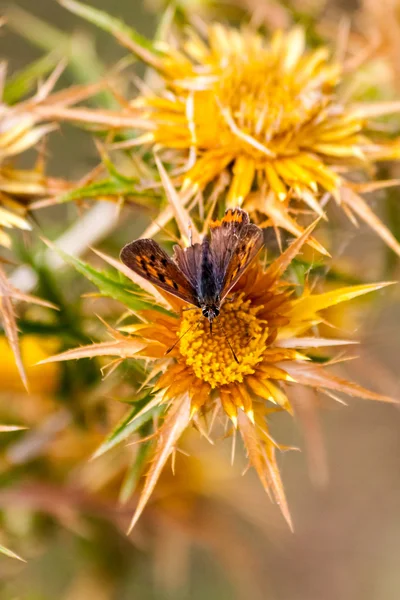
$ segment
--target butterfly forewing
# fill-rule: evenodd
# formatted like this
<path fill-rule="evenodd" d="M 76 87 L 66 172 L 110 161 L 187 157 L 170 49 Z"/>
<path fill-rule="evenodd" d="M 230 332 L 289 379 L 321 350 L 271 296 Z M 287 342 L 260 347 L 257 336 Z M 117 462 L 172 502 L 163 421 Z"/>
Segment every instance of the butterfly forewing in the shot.
<path fill-rule="evenodd" d="M 223 300 L 232 288 L 248 268 L 259 252 L 263 244 L 263 233 L 261 229 L 255 225 L 250 224 L 246 227 L 237 243 L 234 251 L 226 271 L 221 292 L 221 300 Z"/>
<path fill-rule="evenodd" d="M 245 211 L 238 209 L 228 209 L 224 217 L 221 221 L 214 222 L 211 227 L 211 250 L 221 300 L 225 297 L 249 266 L 258 253 L 263 244 L 263 234 L 261 229 L 255 225 L 250 224 L 248 215 Z"/>
<path fill-rule="evenodd" d="M 121 252 L 121 258 L 122 262 L 136 273 L 157 286 L 168 292 L 193 305 L 198 306 L 196 290 L 177 265 L 155 241 L 148 239 L 140 239 L 126 245 Z"/>
<path fill-rule="evenodd" d="M 219 288 L 222 289 L 225 277 L 228 267 L 244 229 L 248 226 L 249 220 L 247 213 L 239 209 L 228 209 L 225 214 L 222 220 L 212 222 L 210 227 L 211 235 L 210 249 L 212 254 L 215 272 Z"/>

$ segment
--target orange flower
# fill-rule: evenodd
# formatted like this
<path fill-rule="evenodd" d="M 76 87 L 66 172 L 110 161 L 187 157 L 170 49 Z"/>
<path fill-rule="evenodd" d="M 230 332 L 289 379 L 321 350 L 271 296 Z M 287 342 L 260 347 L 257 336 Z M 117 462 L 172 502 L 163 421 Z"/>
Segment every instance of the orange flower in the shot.
<path fill-rule="evenodd" d="M 171 313 L 148 310 L 140 311 L 140 322 L 112 331 L 113 341 L 73 349 L 43 361 L 48 362 L 92 356 L 115 356 L 118 363 L 128 358 L 145 359 L 154 365 L 147 380 L 154 397 L 135 418 L 157 407 L 164 407 L 163 422 L 157 432 L 157 444 L 141 497 L 132 524 L 138 519 L 168 458 L 174 451 L 182 433 L 191 422 L 206 435 L 203 420 L 206 415 L 220 412 L 226 415 L 242 436 L 251 464 L 257 472 L 264 487 L 271 490 L 288 522 L 290 518 L 274 453 L 280 447 L 269 434 L 268 416 L 271 411 L 286 411 L 293 415 L 291 391 L 298 383 L 327 392 L 331 390 L 378 400 L 390 400 L 331 374 L 324 364 L 313 362 L 309 349 L 350 343 L 343 340 L 321 338 L 311 333 L 322 319 L 321 310 L 387 285 L 381 284 L 351 286 L 316 295 L 306 288 L 300 296 L 295 296 L 296 287 L 281 277 L 312 232 L 312 226 L 266 269 L 256 260 L 232 290 L 232 297 L 224 302 L 212 333 L 200 310 L 195 308 L 186 309 L 182 301 L 168 295 Z"/>

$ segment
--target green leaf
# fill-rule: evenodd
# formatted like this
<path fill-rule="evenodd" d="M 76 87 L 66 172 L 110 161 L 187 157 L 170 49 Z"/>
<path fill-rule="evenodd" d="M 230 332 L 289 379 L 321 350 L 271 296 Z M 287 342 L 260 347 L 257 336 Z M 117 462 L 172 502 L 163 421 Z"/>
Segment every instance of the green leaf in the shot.
<path fill-rule="evenodd" d="M 150 456 L 153 445 L 153 440 L 149 440 L 140 443 L 137 454 L 133 463 L 127 473 L 121 486 L 119 497 L 120 503 L 125 503 L 129 501 L 136 489 L 139 480 L 143 474 L 144 469 Z"/>
<path fill-rule="evenodd" d="M 153 204 L 150 198 L 151 192 L 142 193 L 136 190 L 136 180 L 122 177 L 113 177 L 110 179 L 106 179 L 73 189 L 57 198 L 57 204 L 79 200 L 85 198 L 97 198 L 106 196 L 117 197 L 117 198 L 129 196 L 134 197 L 137 201 L 146 200 L 146 206 L 149 207 Z M 154 207 L 158 207 L 158 203 L 154 200 Z"/>
<path fill-rule="evenodd" d="M 140 286 L 136 285 L 123 275 L 117 272 L 114 274 L 98 270 L 78 258 L 66 253 L 49 242 L 49 246 L 55 250 L 63 259 L 66 263 L 74 267 L 77 271 L 83 275 L 97 287 L 102 295 L 112 298 L 120 302 L 133 311 L 138 311 L 151 309 L 156 310 L 165 314 L 171 314 L 167 310 L 153 301 L 147 300 L 144 292 Z"/>
<path fill-rule="evenodd" d="M 139 430 L 154 417 L 159 416 L 166 407 L 159 406 L 159 393 L 155 396 L 148 394 L 141 400 L 136 402 L 135 406 L 132 408 L 96 451 L 92 458 L 97 458 L 117 445 Z"/>
<path fill-rule="evenodd" d="M 27 562 L 25 560 L 15 553 L 9 549 L 1 545 L 0 546 L 0 553 L 1 553 L 11 558 L 13 558 L 19 560 L 23 562 Z"/>
<path fill-rule="evenodd" d="M 362 279 L 350 273 L 342 272 L 334 265 L 328 265 L 321 260 L 309 261 L 299 257 L 296 257 L 291 264 L 291 271 L 290 271 L 297 283 L 304 285 L 305 281 L 309 274 L 318 275 L 323 276 L 326 281 L 340 282 L 344 282 L 350 285 L 356 285 L 364 283 Z"/>
<path fill-rule="evenodd" d="M 59 322 L 51 323 L 44 322 L 25 319 L 19 319 L 18 324 L 18 328 L 21 335 L 33 334 L 36 336 L 44 336 L 42 337 L 57 336 L 61 337 L 64 336 L 70 336 L 70 332 L 68 324 Z"/>
<path fill-rule="evenodd" d="M 6 104 L 11 105 L 19 101 L 24 96 L 37 86 L 37 82 L 39 78 L 48 74 L 56 65 L 60 58 L 53 52 L 33 62 L 24 69 L 11 76 L 6 83 L 3 94 L 3 98 Z"/>
<path fill-rule="evenodd" d="M 116 37 L 121 36 L 126 36 L 141 47 L 155 54 L 159 53 L 154 47 L 151 41 L 139 34 L 136 30 L 129 26 L 121 20 L 112 16 L 105 12 L 93 7 L 79 2 L 75 0 L 59 0 L 61 5 L 68 9 L 68 10 Z"/>

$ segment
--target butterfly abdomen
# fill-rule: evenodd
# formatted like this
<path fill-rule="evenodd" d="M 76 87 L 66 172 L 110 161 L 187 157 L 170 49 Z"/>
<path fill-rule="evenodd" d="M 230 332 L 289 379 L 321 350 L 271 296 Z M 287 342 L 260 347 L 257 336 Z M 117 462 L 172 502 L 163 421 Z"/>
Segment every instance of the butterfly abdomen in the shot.
<path fill-rule="evenodd" d="M 199 280 L 199 299 L 201 303 L 211 304 L 217 301 L 219 294 L 216 275 L 215 271 L 215 267 L 210 249 L 210 243 L 207 237 L 202 241 L 202 245 L 201 276 Z"/>

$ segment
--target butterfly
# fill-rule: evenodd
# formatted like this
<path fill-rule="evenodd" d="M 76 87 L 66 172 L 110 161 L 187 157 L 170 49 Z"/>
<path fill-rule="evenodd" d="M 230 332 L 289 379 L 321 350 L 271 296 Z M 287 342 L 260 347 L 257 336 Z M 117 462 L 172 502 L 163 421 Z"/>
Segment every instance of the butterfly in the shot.
<path fill-rule="evenodd" d="M 224 217 L 220 220 L 212 221 L 210 225 L 210 236 L 205 236 L 201 243 L 196 243 L 182 249 L 178 244 L 174 248 L 174 253 L 172 258 L 152 239 L 139 239 L 128 244 L 122 249 L 120 257 L 123 263 L 136 273 L 157 286 L 179 298 L 201 309 L 203 315 L 210 322 L 210 332 L 212 332 L 212 322 L 220 313 L 221 305 L 230 291 L 250 265 L 263 245 L 263 233 L 261 229 L 250 222 L 248 214 L 240 208 L 226 210 Z"/>

